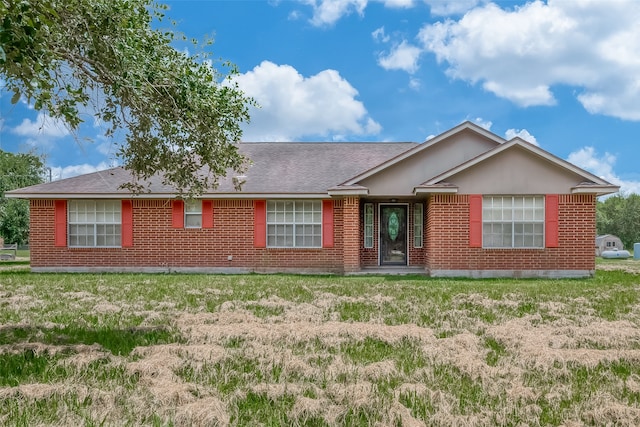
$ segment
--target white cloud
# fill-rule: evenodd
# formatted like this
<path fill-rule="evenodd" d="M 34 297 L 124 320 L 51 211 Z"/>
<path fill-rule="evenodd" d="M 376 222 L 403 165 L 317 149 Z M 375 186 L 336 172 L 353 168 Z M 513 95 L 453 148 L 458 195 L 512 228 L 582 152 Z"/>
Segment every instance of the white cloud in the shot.
<path fill-rule="evenodd" d="M 419 91 L 421 89 L 422 85 L 422 84 L 421 80 L 416 78 L 412 77 L 409 82 L 409 88 L 415 91 Z"/>
<path fill-rule="evenodd" d="M 414 1 L 412 0 L 384 0 L 383 3 L 384 3 L 386 7 L 393 8 L 410 8 L 414 6 Z"/>
<path fill-rule="evenodd" d="M 476 6 L 482 1 L 479 0 L 425 0 L 425 3 L 429 4 L 432 15 L 445 16 L 462 14 Z"/>
<path fill-rule="evenodd" d="M 425 50 L 434 53 L 438 61 L 447 64 L 447 72 L 451 77 L 482 85 L 488 91 L 522 106 L 552 105 L 556 102 L 552 88 L 561 85 L 576 87 L 576 96 L 586 110 L 594 114 L 602 114 L 629 120 L 640 120 L 640 54 L 640 3 L 636 0 L 623 0 L 604 2 L 596 0 L 574 1 L 550 0 L 546 2 L 537 0 L 518 7 L 504 9 L 492 3 L 471 10 L 458 20 L 448 20 L 423 26 L 418 36 Z"/>
<path fill-rule="evenodd" d="M 108 169 L 112 167 L 104 161 L 96 165 L 85 164 L 71 165 L 63 167 L 55 166 L 51 167 L 51 172 L 53 180 L 57 180 L 76 176 L 95 172 Z"/>
<path fill-rule="evenodd" d="M 473 120 L 473 122 L 479 126 L 485 129 L 490 131 L 491 128 L 493 124 L 492 121 L 485 120 L 479 117 Z"/>
<path fill-rule="evenodd" d="M 371 33 L 372 37 L 375 41 L 380 42 L 386 43 L 390 41 L 390 36 L 386 35 L 384 26 L 377 29 Z"/>
<path fill-rule="evenodd" d="M 306 3 L 312 6 L 314 10 L 312 19 L 309 21 L 316 26 L 329 26 L 334 24 L 341 18 L 355 12 L 362 16 L 369 0 L 305 0 Z"/>
<path fill-rule="evenodd" d="M 359 92 L 335 70 L 325 70 L 309 77 L 302 76 L 296 69 L 288 65 L 278 65 L 268 61 L 264 61 L 249 72 L 236 76 L 234 80 L 247 95 L 254 98 L 261 108 L 251 110 L 251 123 L 244 128 L 244 141 L 285 141 L 298 139 L 304 136 L 320 136 L 331 137 L 344 134 L 359 135 L 370 135 L 379 133 L 382 127 L 369 116 L 362 102 L 355 100 Z"/>
<path fill-rule="evenodd" d="M 69 130 L 65 126 L 63 121 L 52 118 L 45 113 L 39 112 L 35 121 L 26 118 L 17 126 L 10 131 L 17 135 L 30 138 L 38 138 L 55 139 L 64 137 L 70 134 Z"/>
<path fill-rule="evenodd" d="M 418 69 L 418 60 L 421 53 L 421 49 L 415 46 L 414 46 L 403 40 L 401 43 L 394 47 L 388 55 L 384 56 L 379 56 L 378 60 L 378 64 L 385 69 L 390 70 L 402 70 L 412 74 Z"/>
<path fill-rule="evenodd" d="M 508 140 L 518 137 L 534 145 L 539 146 L 539 145 L 535 136 L 531 135 L 530 132 L 525 129 L 508 129 L 505 134 L 505 138 Z"/>
<path fill-rule="evenodd" d="M 313 15 L 310 21 L 314 26 L 330 26 L 335 24 L 338 20 L 355 12 L 362 17 L 367 6 L 372 0 L 302 0 L 305 4 L 310 5 L 313 9 Z M 487 0 L 421 0 L 430 6 L 431 14 L 439 16 L 459 15 L 464 13 Z M 393 9 L 407 9 L 415 7 L 418 1 L 412 0 L 381 0 L 385 7 Z M 289 19 L 296 19 L 300 16 L 296 13 L 291 13 Z"/>
<path fill-rule="evenodd" d="M 616 160 L 616 156 L 607 152 L 600 156 L 593 147 L 588 146 L 580 149 L 574 152 L 570 153 L 567 160 L 572 163 L 615 185 L 619 185 L 621 193 L 635 193 L 640 194 L 640 181 L 630 181 L 621 179 L 613 170 Z"/>

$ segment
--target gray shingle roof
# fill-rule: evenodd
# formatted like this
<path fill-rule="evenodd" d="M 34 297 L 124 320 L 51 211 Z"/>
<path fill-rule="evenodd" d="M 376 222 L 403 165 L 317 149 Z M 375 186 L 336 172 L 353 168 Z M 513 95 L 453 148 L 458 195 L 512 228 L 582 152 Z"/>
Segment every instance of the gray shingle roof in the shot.
<path fill-rule="evenodd" d="M 358 143 L 346 142 L 334 143 L 323 142 L 319 143 L 240 143 L 240 152 L 250 159 L 252 163 L 245 174 L 246 180 L 241 193 L 260 194 L 321 194 L 355 176 L 416 146 L 416 143 L 399 142 L 389 143 Z M 121 184 L 131 181 L 131 175 L 121 167 L 24 188 L 6 193 L 10 196 L 33 198 L 57 195 L 105 195 L 129 194 L 127 190 L 118 189 Z M 150 182 L 151 193 L 160 194 L 174 194 L 173 189 L 162 184 L 160 177 L 155 177 Z M 229 176 L 221 179 L 219 188 L 211 193 L 235 193 L 232 181 L 233 173 Z"/>

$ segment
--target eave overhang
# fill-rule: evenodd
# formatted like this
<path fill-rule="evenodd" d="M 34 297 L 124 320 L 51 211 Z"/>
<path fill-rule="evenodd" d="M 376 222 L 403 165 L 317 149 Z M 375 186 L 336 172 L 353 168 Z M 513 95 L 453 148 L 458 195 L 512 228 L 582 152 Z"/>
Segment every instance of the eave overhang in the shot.
<path fill-rule="evenodd" d="M 340 185 L 328 189 L 328 194 L 333 197 L 334 196 L 363 196 L 369 194 L 369 188 L 359 185 Z"/>
<path fill-rule="evenodd" d="M 458 190 L 458 186 L 445 182 L 429 185 L 422 185 L 414 187 L 413 191 L 414 195 L 437 194 L 457 194 Z"/>
<path fill-rule="evenodd" d="M 26 199 L 51 199 L 56 200 L 87 199 L 139 199 L 143 200 L 164 199 L 173 199 L 182 198 L 178 193 L 142 193 L 138 194 L 124 193 L 19 193 L 5 194 L 6 198 Z M 328 193 L 240 193 L 234 192 L 232 193 L 207 193 L 197 196 L 196 199 L 301 199 L 322 199 L 327 198 Z"/>
<path fill-rule="evenodd" d="M 601 196 L 615 193 L 620 190 L 620 186 L 612 185 L 603 185 L 591 183 L 581 183 L 571 188 L 571 194 L 594 194 L 597 196 Z"/>

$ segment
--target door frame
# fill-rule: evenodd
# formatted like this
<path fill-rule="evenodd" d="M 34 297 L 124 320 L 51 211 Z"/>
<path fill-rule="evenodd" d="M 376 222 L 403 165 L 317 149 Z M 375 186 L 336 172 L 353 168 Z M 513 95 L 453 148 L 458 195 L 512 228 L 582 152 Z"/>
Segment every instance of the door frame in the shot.
<path fill-rule="evenodd" d="M 409 209 L 410 203 L 386 202 L 379 202 L 378 205 L 378 219 L 377 223 L 378 227 L 378 249 L 377 262 L 378 266 L 383 266 L 381 258 L 381 251 L 382 247 L 381 232 L 383 224 L 382 223 L 382 216 L 381 212 L 383 206 L 406 206 L 405 231 L 405 242 L 406 246 L 405 251 L 405 264 L 387 264 L 385 265 L 408 266 L 409 264 L 409 216 L 410 214 Z"/>

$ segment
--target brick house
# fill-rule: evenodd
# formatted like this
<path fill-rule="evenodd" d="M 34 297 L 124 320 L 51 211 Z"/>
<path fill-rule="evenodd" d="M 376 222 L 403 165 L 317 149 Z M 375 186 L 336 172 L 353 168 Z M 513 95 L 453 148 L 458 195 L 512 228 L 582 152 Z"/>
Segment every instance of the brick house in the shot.
<path fill-rule="evenodd" d="M 31 243 L 31 266 L 33 271 L 230 272 L 326 272 L 350 274 L 372 272 L 421 272 L 434 276 L 501 277 L 581 277 L 594 275 L 595 197 L 615 192 L 619 188 L 517 137 L 508 141 L 468 121 L 426 142 L 419 143 L 240 143 L 240 151 L 253 161 L 245 176 L 221 178 L 218 188 L 194 200 L 182 200 L 158 180 L 150 183 L 150 193 L 133 195 L 119 187 L 132 178 L 125 169 L 117 168 L 12 191 L 6 196 L 30 199 Z"/>

